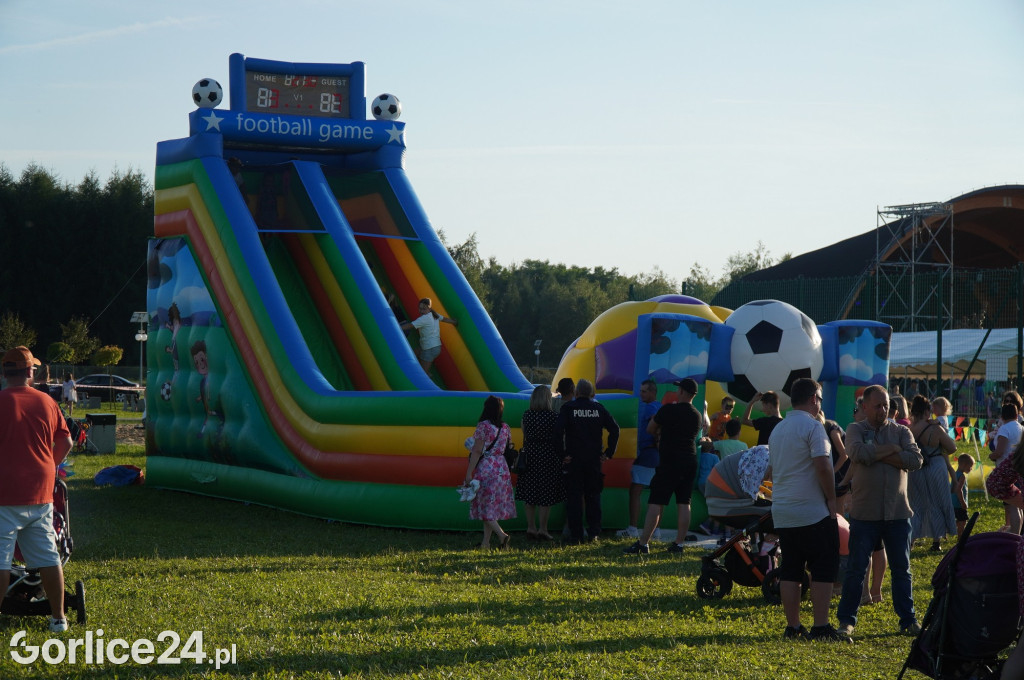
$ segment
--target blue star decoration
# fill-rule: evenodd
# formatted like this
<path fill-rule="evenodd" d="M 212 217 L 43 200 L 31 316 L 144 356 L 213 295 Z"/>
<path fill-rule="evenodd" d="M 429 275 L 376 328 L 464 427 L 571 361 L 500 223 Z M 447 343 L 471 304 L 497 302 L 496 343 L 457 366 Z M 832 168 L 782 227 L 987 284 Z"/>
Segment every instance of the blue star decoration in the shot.
<path fill-rule="evenodd" d="M 219 123 L 225 118 L 217 116 L 215 111 L 211 111 L 209 115 L 201 117 L 203 118 L 201 119 L 207 122 L 207 132 L 213 130 L 220 131 Z"/>
<path fill-rule="evenodd" d="M 403 130 L 399 129 L 393 124 L 391 128 L 386 131 L 389 136 L 388 143 L 395 142 L 399 143 L 399 144 L 403 143 L 402 137 L 403 133 Z"/>

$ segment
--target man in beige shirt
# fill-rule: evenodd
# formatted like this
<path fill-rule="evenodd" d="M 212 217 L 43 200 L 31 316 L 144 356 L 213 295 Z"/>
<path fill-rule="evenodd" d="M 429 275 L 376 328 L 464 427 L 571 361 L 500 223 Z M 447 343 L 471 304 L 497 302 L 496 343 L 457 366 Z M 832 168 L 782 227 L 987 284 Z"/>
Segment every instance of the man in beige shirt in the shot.
<path fill-rule="evenodd" d="M 864 390 L 862 408 L 866 416 L 863 421 L 852 423 L 847 428 L 846 449 L 852 465 L 849 549 L 849 561 L 837 614 L 842 634 L 851 635 L 856 624 L 866 569 L 876 542 L 881 538 L 889 560 L 893 607 L 899 617 L 900 631 L 916 635 L 920 630 L 914 608 L 910 568 L 911 528 L 910 518 L 913 514 L 907 498 L 908 471 L 920 469 L 923 458 L 909 429 L 888 419 L 889 399 L 885 387 L 873 385 Z"/>

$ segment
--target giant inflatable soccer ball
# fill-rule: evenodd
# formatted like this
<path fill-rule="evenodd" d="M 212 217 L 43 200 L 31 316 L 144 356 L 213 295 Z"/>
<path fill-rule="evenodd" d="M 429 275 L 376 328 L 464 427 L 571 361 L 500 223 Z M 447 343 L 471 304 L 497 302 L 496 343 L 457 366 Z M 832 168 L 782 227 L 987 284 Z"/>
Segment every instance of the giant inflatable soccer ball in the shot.
<path fill-rule="evenodd" d="M 802 377 L 817 379 L 823 367 L 822 341 L 815 324 L 806 314 L 784 302 L 768 300 L 750 302 L 740 307 L 725 319 L 725 323 L 735 329 L 730 348 L 731 363 L 735 378 L 727 384 L 727 391 L 738 400 L 749 403 L 757 392 L 775 391 L 780 396 L 780 409 L 791 407 L 790 390 L 793 382 Z"/>
<path fill-rule="evenodd" d="M 192 92 L 192 97 L 195 104 L 201 108 L 214 108 L 222 102 L 223 98 L 223 91 L 221 85 L 215 80 L 211 78 L 206 78 L 197 82 L 194 86 Z"/>
<path fill-rule="evenodd" d="M 398 120 L 402 111 L 401 103 L 396 96 L 386 93 L 377 96 L 373 101 L 371 105 L 371 112 L 375 119 L 380 120 Z"/>

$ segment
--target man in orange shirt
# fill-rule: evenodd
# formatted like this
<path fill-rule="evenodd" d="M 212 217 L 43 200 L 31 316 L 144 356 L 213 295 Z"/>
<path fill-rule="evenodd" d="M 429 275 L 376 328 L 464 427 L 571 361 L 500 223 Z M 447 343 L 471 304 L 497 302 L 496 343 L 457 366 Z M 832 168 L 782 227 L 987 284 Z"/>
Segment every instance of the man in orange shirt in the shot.
<path fill-rule="evenodd" d="M 0 586 L 5 594 L 9 583 L 11 564 L 17 542 L 29 568 L 38 568 L 43 588 L 51 607 L 50 632 L 67 631 L 68 624 L 64 614 L 64 578 L 53 527 L 53 493 L 57 467 L 73 446 L 69 431 L 56 401 L 32 387 L 34 370 L 40 363 L 25 346 L 20 346 L 6 352 L 2 359 L 2 370 L 8 386 L 0 392 L 0 464 L 5 472 L 0 477 Z"/>

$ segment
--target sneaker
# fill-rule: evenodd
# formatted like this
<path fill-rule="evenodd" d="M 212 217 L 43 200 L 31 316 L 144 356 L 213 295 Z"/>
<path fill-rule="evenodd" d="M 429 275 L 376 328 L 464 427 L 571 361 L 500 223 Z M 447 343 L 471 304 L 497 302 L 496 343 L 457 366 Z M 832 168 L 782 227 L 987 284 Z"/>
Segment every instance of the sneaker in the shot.
<path fill-rule="evenodd" d="M 839 634 L 848 638 L 851 638 L 854 632 L 854 626 L 851 624 L 843 624 L 837 629 Z"/>
<path fill-rule="evenodd" d="M 806 640 L 808 635 L 807 629 L 801 624 L 796 628 L 789 626 L 786 627 L 784 631 L 783 638 L 787 640 Z"/>
<path fill-rule="evenodd" d="M 921 631 L 921 627 L 919 623 L 915 621 L 907 626 L 901 626 L 900 632 L 907 635 L 917 636 Z"/>
<path fill-rule="evenodd" d="M 830 624 L 820 626 L 812 627 L 807 635 L 807 639 L 812 641 L 831 642 L 839 642 L 852 643 L 852 639 L 848 635 L 844 635 Z"/>
<path fill-rule="evenodd" d="M 649 554 L 650 550 L 649 544 L 642 544 L 637 540 L 633 545 L 628 548 L 624 549 L 623 554 Z"/>
<path fill-rule="evenodd" d="M 640 534 L 638 528 L 634 526 L 630 526 L 625 529 L 617 531 L 616 534 L 618 537 L 639 538 Z"/>
<path fill-rule="evenodd" d="M 49 631 L 54 633 L 68 631 L 69 625 L 66 619 L 54 619 L 53 617 L 49 617 Z"/>
<path fill-rule="evenodd" d="M 666 549 L 666 552 L 676 554 L 680 554 L 684 552 L 684 546 L 674 542 Z"/>
<path fill-rule="evenodd" d="M 662 532 L 660 529 L 655 529 L 651 537 L 651 540 L 658 541 L 660 542 L 664 540 Z"/>

